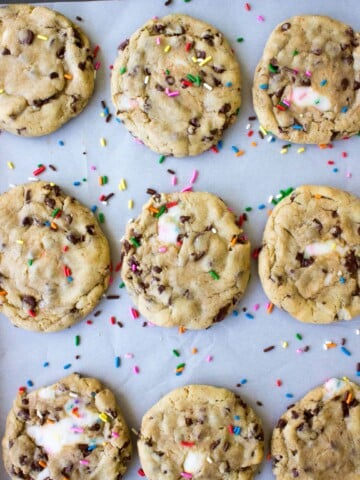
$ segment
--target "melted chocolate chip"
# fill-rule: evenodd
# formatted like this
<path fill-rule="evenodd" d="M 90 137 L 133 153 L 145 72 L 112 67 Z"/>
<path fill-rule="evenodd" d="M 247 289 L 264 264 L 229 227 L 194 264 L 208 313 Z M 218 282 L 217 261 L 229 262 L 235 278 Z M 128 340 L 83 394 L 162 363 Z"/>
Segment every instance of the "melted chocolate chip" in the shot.
<path fill-rule="evenodd" d="M 129 39 L 127 39 L 123 41 L 118 47 L 118 49 L 122 51 L 127 47 L 129 43 Z"/>
<path fill-rule="evenodd" d="M 221 441 L 220 439 L 218 440 L 213 441 L 210 445 L 210 449 L 213 450 L 215 450 L 220 443 Z"/>
<path fill-rule="evenodd" d="M 194 118 L 190 119 L 189 123 L 196 128 L 200 127 L 200 123 L 198 119 L 197 118 Z"/>
<path fill-rule="evenodd" d="M 65 54 L 65 50 L 66 52 L 65 46 L 60 47 L 57 51 L 56 54 L 56 55 L 59 59 L 63 59 Z"/>
<path fill-rule="evenodd" d="M 25 30 L 21 30 L 19 33 L 19 40 L 20 44 L 25 45 L 31 45 L 33 42 L 34 38 L 34 34 L 31 30 L 27 29 Z"/>
<path fill-rule="evenodd" d="M 349 416 L 349 408 L 347 403 L 345 402 L 347 401 L 342 401 L 341 404 L 343 416 L 345 418 Z"/>
<path fill-rule="evenodd" d="M 281 29 L 282 31 L 286 31 L 290 29 L 291 28 L 291 24 L 288 22 L 285 23 L 281 25 Z"/>
<path fill-rule="evenodd" d="M 280 428 L 278 429 L 283 430 L 287 424 L 288 423 L 286 419 L 280 418 L 276 426 L 276 428 Z"/>
<path fill-rule="evenodd" d="M 74 233 L 71 233 L 65 237 L 73 244 L 76 244 L 81 242 L 85 239 L 83 235 L 78 235 Z"/>
<path fill-rule="evenodd" d="M 30 419 L 30 412 L 28 408 L 21 408 L 17 413 L 17 418 L 18 416 L 21 420 L 26 421 Z"/>
<path fill-rule="evenodd" d="M 206 252 L 204 251 L 202 252 L 196 253 L 192 253 L 191 255 L 193 260 L 196 261 L 198 261 L 205 256 Z"/>
<path fill-rule="evenodd" d="M 156 90 L 159 91 L 163 92 L 165 89 L 165 88 L 158 83 L 155 85 Z"/>
<path fill-rule="evenodd" d="M 360 267 L 360 257 L 357 257 L 354 250 L 351 250 L 345 257 L 345 266 L 349 273 L 354 274 L 356 274 L 358 270 Z"/>
<path fill-rule="evenodd" d="M 82 71 L 84 71 L 86 67 L 86 62 L 79 62 L 78 64 L 78 68 Z"/>
<path fill-rule="evenodd" d="M 94 235 L 95 233 L 95 225 L 87 225 L 86 228 L 87 233 L 90 235 Z"/>
<path fill-rule="evenodd" d="M 292 476 L 295 478 L 299 476 L 299 471 L 298 473 L 297 469 L 293 468 L 291 472 L 292 472 Z"/>
<path fill-rule="evenodd" d="M 190 220 L 191 217 L 189 216 L 180 216 L 180 219 L 181 223 L 184 223 Z"/>
<path fill-rule="evenodd" d="M 225 103 L 220 109 L 218 113 L 223 114 L 224 114 L 228 113 L 231 109 L 231 104 L 227 103 Z"/>
<path fill-rule="evenodd" d="M 193 423 L 192 419 L 187 417 L 186 416 L 185 421 L 186 426 L 191 426 Z"/>
<path fill-rule="evenodd" d="M 153 269 L 154 272 L 159 274 L 160 273 L 162 272 L 162 268 L 158 266 L 154 266 Z"/>
<path fill-rule="evenodd" d="M 206 57 L 206 52 L 201 50 L 196 50 L 195 53 L 196 58 L 198 58 L 205 59 Z"/>
<path fill-rule="evenodd" d="M 212 66 L 212 68 L 214 71 L 215 72 L 220 74 L 226 71 L 226 69 L 222 67 Z"/>
<path fill-rule="evenodd" d="M 2 51 L 2 55 L 11 55 L 11 53 L 9 49 L 5 47 Z"/>
<path fill-rule="evenodd" d="M 348 79 L 347 78 L 343 78 L 341 81 L 341 87 L 344 92 L 347 88 L 348 88 L 350 83 Z"/>
<path fill-rule="evenodd" d="M 360 82 L 355 80 L 354 82 L 354 86 L 353 88 L 355 92 L 357 90 L 360 89 Z"/>
<path fill-rule="evenodd" d="M 28 295 L 26 295 L 22 297 L 22 302 L 27 304 L 32 310 L 36 308 L 37 303 L 36 299 L 32 296 Z"/>
<path fill-rule="evenodd" d="M 335 238 L 341 237 L 340 236 L 342 232 L 342 231 L 341 227 L 337 225 L 337 226 L 332 227 L 330 230 L 331 235 Z"/>
<path fill-rule="evenodd" d="M 214 323 L 220 322 L 221 321 L 225 318 L 228 312 L 230 307 L 231 307 L 231 304 L 229 304 L 225 306 L 221 308 L 220 308 L 216 316 L 214 317 L 213 322 Z"/>
<path fill-rule="evenodd" d="M 297 259 L 300 263 L 300 266 L 303 267 L 307 267 L 314 263 L 314 258 L 312 257 L 306 258 L 305 259 L 303 254 L 299 252 L 296 256 L 296 261 Z"/>
<path fill-rule="evenodd" d="M 33 223 L 33 218 L 28 216 L 27 216 L 23 218 L 22 223 L 23 226 L 31 226 Z"/>
<path fill-rule="evenodd" d="M 59 74 L 56 72 L 51 72 L 49 76 L 51 78 L 49 79 L 54 79 L 59 77 Z"/>

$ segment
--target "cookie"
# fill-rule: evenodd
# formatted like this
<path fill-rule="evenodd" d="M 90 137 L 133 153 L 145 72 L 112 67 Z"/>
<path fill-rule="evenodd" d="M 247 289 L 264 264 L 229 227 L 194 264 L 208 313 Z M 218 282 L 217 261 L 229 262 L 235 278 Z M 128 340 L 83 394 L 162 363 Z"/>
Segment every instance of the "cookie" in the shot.
<path fill-rule="evenodd" d="M 129 431 L 113 393 L 94 378 L 83 378 L 77 373 L 60 380 L 53 385 L 30 392 L 19 391 L 7 419 L 6 429 L 2 444 L 3 448 L 3 457 L 6 469 L 12 479 L 62 480 L 75 478 L 81 480 L 92 479 L 121 480 L 131 457 L 131 445 Z"/>
<path fill-rule="evenodd" d="M 112 99 L 116 109 L 116 114 L 130 132 L 134 136 L 154 151 L 162 154 L 180 157 L 199 154 L 217 144 L 225 129 L 235 121 L 241 102 L 241 77 L 239 64 L 230 46 L 222 34 L 212 26 L 186 15 L 174 14 L 158 19 L 152 19 L 119 46 L 119 53 L 113 68 L 111 82 Z"/>
<path fill-rule="evenodd" d="M 271 448 L 273 463 L 273 472 L 278 480 L 307 480 L 311 479 L 322 480 L 356 480 L 360 478 L 360 389 L 358 385 L 351 382 L 331 378 L 323 385 L 311 391 L 303 398 L 289 408 L 286 413 L 282 415 L 273 432 Z"/>
<path fill-rule="evenodd" d="M 262 247 L 259 257 L 259 275 L 266 294 L 275 305 L 285 310 L 300 321 L 321 324 L 342 320 L 349 320 L 360 314 L 360 199 L 349 193 L 330 187 L 305 185 L 297 188 L 292 194 L 281 201 L 274 209 L 268 220 L 264 233 Z"/>
<path fill-rule="evenodd" d="M 95 307 L 108 285 L 110 273 L 110 256 L 108 243 L 91 211 L 74 199 L 62 192 L 58 186 L 52 183 L 38 182 L 17 186 L 0 196 L 0 312 L 5 314 L 16 326 L 30 330 L 49 332 L 63 329 L 70 326 L 84 317 Z"/>
<path fill-rule="evenodd" d="M 261 59 L 256 69 L 253 90 L 254 107 L 262 127 L 286 141 L 309 144 L 326 144 L 333 140 L 357 134 L 360 128 L 360 98 L 358 94 L 360 87 L 360 35 L 347 25 L 326 16 L 309 15 L 292 17 L 278 25 L 270 36 Z"/>
<path fill-rule="evenodd" d="M 237 224 L 235 216 L 219 198 L 209 193 L 199 192 L 156 194 L 145 204 L 139 217 L 128 224 L 122 246 L 122 277 L 128 291 L 139 310 L 145 317 L 156 325 L 168 327 L 179 326 L 191 329 L 204 329 L 224 319 L 245 291 L 249 277 L 250 259 L 250 244 Z"/>
<path fill-rule="evenodd" d="M 138 447 L 141 464 L 148 480 L 176 480 L 180 479 L 213 480 L 233 479 L 240 480 L 252 480 L 263 457 L 263 443 L 264 437 L 261 422 L 255 413 L 240 397 L 225 389 L 204 385 L 190 385 L 174 390 L 165 396 L 146 413 L 142 420 L 140 436 Z"/>
<path fill-rule="evenodd" d="M 0 127 L 14 134 L 30 137 L 45 135 L 55 131 L 71 118 L 79 114 L 85 107 L 94 90 L 94 71 L 89 41 L 80 28 L 59 13 L 44 7 L 19 4 L 0 7 Z"/>

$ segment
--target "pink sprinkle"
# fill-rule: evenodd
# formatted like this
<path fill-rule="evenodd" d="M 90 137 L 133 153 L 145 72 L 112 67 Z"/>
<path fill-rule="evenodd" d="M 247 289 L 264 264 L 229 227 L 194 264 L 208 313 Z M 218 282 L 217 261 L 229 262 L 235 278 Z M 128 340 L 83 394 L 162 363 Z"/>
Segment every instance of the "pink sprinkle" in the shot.
<path fill-rule="evenodd" d="M 352 178 L 352 173 L 351 172 L 347 172 L 346 174 L 346 178 Z"/>
<path fill-rule="evenodd" d="M 100 62 L 96 62 L 94 66 L 94 69 L 97 70 L 100 68 L 101 64 Z"/>
<path fill-rule="evenodd" d="M 181 93 L 178 91 L 175 91 L 168 93 L 168 96 L 171 97 L 175 97 L 179 95 Z"/>
<path fill-rule="evenodd" d="M 138 366 L 134 366 L 133 369 L 133 371 L 135 374 L 139 374 L 140 370 Z"/>
<path fill-rule="evenodd" d="M 309 71 L 306 71 L 305 74 L 306 76 L 311 77 L 312 75 L 313 74 Z"/>
<path fill-rule="evenodd" d="M 156 327 L 157 325 L 149 321 L 148 320 L 147 325 L 150 327 Z"/>
<path fill-rule="evenodd" d="M 161 253 L 165 253 L 167 251 L 167 247 L 163 246 L 164 247 L 159 247 L 158 251 Z"/>
<path fill-rule="evenodd" d="M 196 170 L 194 170 L 191 178 L 189 183 L 193 184 L 196 180 L 198 176 L 198 171 Z"/>
<path fill-rule="evenodd" d="M 84 460 L 80 460 L 79 463 L 83 465 L 89 465 L 90 461 L 89 463 L 89 460 L 83 459 Z"/>
<path fill-rule="evenodd" d="M 286 106 L 290 107 L 291 103 L 288 101 L 290 100 L 284 99 L 282 101 Z"/>
<path fill-rule="evenodd" d="M 116 432 L 114 431 L 111 433 L 112 437 L 117 438 L 119 438 L 119 434 Z"/>
<path fill-rule="evenodd" d="M 191 473 L 185 472 L 181 472 L 181 474 L 180 474 L 183 478 L 192 479 L 193 475 Z"/>
<path fill-rule="evenodd" d="M 209 356 L 206 357 L 206 361 L 209 362 L 211 362 L 213 359 L 213 357 L 209 355 Z"/>
<path fill-rule="evenodd" d="M 257 15 L 257 20 L 260 22 L 264 22 L 265 19 L 264 16 L 260 15 L 258 17 Z"/>
<path fill-rule="evenodd" d="M 134 354 L 130 353 L 126 353 L 125 356 L 126 359 L 130 359 L 134 358 Z"/>
<path fill-rule="evenodd" d="M 180 191 L 183 193 L 183 192 L 187 192 L 192 191 L 192 186 L 188 186 L 184 188 Z"/>
<path fill-rule="evenodd" d="M 307 93 L 305 92 L 297 98 L 299 99 L 297 100 L 301 100 L 307 96 Z"/>
<path fill-rule="evenodd" d="M 136 142 L 135 143 L 143 145 L 143 141 L 142 141 L 139 139 L 135 137 L 132 139 Z"/>
<path fill-rule="evenodd" d="M 156 44 L 159 45 L 160 45 L 161 41 L 160 37 L 157 37 L 156 40 Z"/>
<path fill-rule="evenodd" d="M 96 166 L 94 165 L 93 165 L 89 168 L 93 171 L 97 170 L 96 169 Z"/>
<path fill-rule="evenodd" d="M 296 350 L 296 353 L 300 354 L 303 353 L 303 349 L 299 348 Z"/>
<path fill-rule="evenodd" d="M 84 429 L 80 427 L 71 427 L 71 431 L 75 432 L 76 433 L 83 433 L 84 431 Z"/>
<path fill-rule="evenodd" d="M 172 180 L 172 185 L 176 185 L 177 183 L 177 178 L 174 174 L 172 177 L 172 178 L 171 182 Z"/>
<path fill-rule="evenodd" d="M 130 313 L 133 319 L 137 319 L 139 317 L 139 313 L 136 309 L 132 308 L 130 308 Z"/>
<path fill-rule="evenodd" d="M 136 264 L 132 264 L 131 267 L 131 269 L 134 273 L 137 269 L 137 268 Z"/>
<path fill-rule="evenodd" d="M 260 304 L 256 304 L 253 306 L 253 310 L 255 311 L 259 310 L 260 306 Z"/>

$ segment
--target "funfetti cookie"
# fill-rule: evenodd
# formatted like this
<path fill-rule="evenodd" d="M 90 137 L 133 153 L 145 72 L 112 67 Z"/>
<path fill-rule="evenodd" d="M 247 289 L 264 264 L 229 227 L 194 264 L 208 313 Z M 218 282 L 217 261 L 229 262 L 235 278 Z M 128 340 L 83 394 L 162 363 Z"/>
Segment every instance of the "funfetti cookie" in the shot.
<path fill-rule="evenodd" d="M 233 309 L 235 305 L 244 292 L 249 278 L 250 258 L 250 244 L 237 224 L 235 216 L 219 198 L 209 193 L 201 192 L 188 192 L 184 193 L 155 194 L 144 207 L 138 218 L 128 224 L 122 246 L 122 278 L 134 302 L 145 317 L 156 325 L 169 327 L 178 326 L 194 329 L 204 329 L 224 319 Z"/>
<path fill-rule="evenodd" d="M 70 326 L 84 317 L 96 306 L 108 285 L 110 274 L 110 258 L 109 245 L 92 212 L 72 197 L 66 195 L 55 183 L 35 182 L 14 187 L 0 196 L 0 312 L 5 314 L 16 326 L 31 330 L 49 332 L 60 330 Z"/>
<path fill-rule="evenodd" d="M 23 391 L 18 393 L 7 419 L 5 434 L 2 443 L 5 467 L 11 479 L 63 480 L 72 478 L 81 480 L 92 479 L 121 480 L 131 457 L 131 445 L 129 431 L 113 393 L 94 378 L 84 378 L 77 374 L 73 374 L 52 385 L 27 393 Z"/>
<path fill-rule="evenodd" d="M 174 14 L 158 19 L 152 19 L 119 46 L 119 53 L 114 65 L 111 82 L 112 96 L 118 118 L 121 119 L 129 132 L 154 151 L 166 155 L 173 155 L 177 157 L 200 154 L 217 143 L 226 128 L 235 121 L 241 101 L 241 78 L 239 64 L 230 46 L 224 37 L 216 28 L 201 21 L 186 15 Z"/>
<path fill-rule="evenodd" d="M 349 320 L 360 314 L 360 199 L 350 193 L 326 186 L 305 185 L 299 187 L 275 207 L 267 222 L 264 233 L 262 247 L 259 257 L 259 275 L 266 294 L 275 305 L 287 311 L 294 317 L 304 322 L 323 324 L 341 320 Z"/>
<path fill-rule="evenodd" d="M 240 397 L 225 389 L 206 385 L 189 385 L 174 390 L 165 396 L 146 413 L 142 420 L 140 436 L 138 447 L 141 464 L 148 480 L 176 480 L 181 479 L 208 480 L 221 480 L 225 479 L 250 480 L 255 476 L 257 469 L 263 458 L 264 438 L 261 421 L 256 414 Z"/>
<path fill-rule="evenodd" d="M 56 130 L 73 117 L 79 114 L 86 105 L 94 90 L 94 71 L 89 41 L 79 27 L 59 13 L 44 7 L 19 4 L 0 7 L 0 128 L 15 134 L 30 137 L 48 134 Z"/>
<path fill-rule="evenodd" d="M 306 143 L 325 144 L 333 140 L 357 134 L 360 129 L 360 35 L 347 25 L 326 16 L 307 15 L 293 17 L 282 22 L 274 30 L 267 41 L 263 55 L 256 69 L 253 88 L 253 98 L 255 110 L 264 129 L 285 140 L 297 143 Z"/>
<path fill-rule="evenodd" d="M 273 463 L 273 471 L 277 480 L 307 480 L 311 479 L 322 480 L 358 480 L 360 476 L 360 389 L 358 385 L 349 381 L 331 378 L 322 385 L 311 391 L 303 398 L 290 407 L 280 418 L 273 432 L 271 448 L 271 452 Z"/>

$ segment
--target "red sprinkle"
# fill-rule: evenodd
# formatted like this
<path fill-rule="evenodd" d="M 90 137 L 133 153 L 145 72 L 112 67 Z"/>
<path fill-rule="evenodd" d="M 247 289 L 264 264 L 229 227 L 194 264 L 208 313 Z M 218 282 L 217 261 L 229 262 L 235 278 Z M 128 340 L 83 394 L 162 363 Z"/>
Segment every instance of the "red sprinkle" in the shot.
<path fill-rule="evenodd" d="M 18 390 L 18 393 L 21 394 L 25 394 L 27 390 L 28 389 L 24 386 L 20 386 Z"/>
<path fill-rule="evenodd" d="M 91 320 L 87 320 L 86 323 L 87 324 L 89 325 L 93 324 L 93 321 Z"/>
<path fill-rule="evenodd" d="M 188 87 L 194 85 L 189 81 L 184 79 L 180 81 L 182 82 L 181 83 L 186 86 Z"/>
<path fill-rule="evenodd" d="M 232 435 L 233 433 L 233 426 L 232 425 L 228 425 L 228 430 Z"/>
<path fill-rule="evenodd" d="M 345 158 L 349 155 L 345 152 L 342 152 L 342 157 Z"/>
<path fill-rule="evenodd" d="M 96 45 L 93 51 L 93 56 L 95 59 L 98 53 L 100 48 L 99 45 Z"/>
<path fill-rule="evenodd" d="M 36 317 L 36 312 L 34 310 L 30 309 L 29 311 L 28 309 L 28 314 L 32 317 Z"/>
<path fill-rule="evenodd" d="M 115 272 L 116 272 L 120 271 L 122 264 L 120 261 L 115 267 Z"/>
<path fill-rule="evenodd" d="M 188 42 L 190 43 L 186 43 L 185 50 L 188 51 L 192 48 L 192 43 Z"/>
<path fill-rule="evenodd" d="M 40 174 L 45 171 L 46 167 L 43 165 L 40 166 L 40 167 L 33 171 L 33 175 L 36 176 Z"/>
<path fill-rule="evenodd" d="M 249 137 L 251 137 L 252 136 L 254 132 L 251 130 L 247 133 L 248 138 Z"/>
<path fill-rule="evenodd" d="M 251 7 L 249 3 L 245 3 L 245 9 L 248 11 L 252 10 L 251 9 Z"/>
<path fill-rule="evenodd" d="M 282 381 L 279 379 L 277 381 L 276 379 L 276 384 L 279 388 L 282 384 Z"/>
<path fill-rule="evenodd" d="M 218 149 L 215 145 L 211 147 L 211 151 L 213 151 L 215 153 L 219 153 L 219 150 Z"/>
<path fill-rule="evenodd" d="M 139 468 L 137 472 L 139 476 L 144 477 L 145 477 L 145 474 L 142 468 Z"/>
<path fill-rule="evenodd" d="M 193 442 L 181 441 L 181 444 L 182 446 L 191 447 L 195 445 L 195 442 Z"/>
<path fill-rule="evenodd" d="M 170 202 L 166 204 L 166 208 L 168 209 L 173 207 L 177 205 L 179 203 L 176 201 L 172 201 L 174 202 Z"/>
<path fill-rule="evenodd" d="M 251 256 L 253 257 L 251 258 L 257 259 L 259 255 L 260 251 L 260 246 L 259 248 L 255 248 L 253 251 Z"/>
<path fill-rule="evenodd" d="M 330 165 L 334 165 L 336 163 L 332 160 L 328 160 L 330 161 L 326 162 Z"/>
<path fill-rule="evenodd" d="M 67 252 L 69 248 L 68 246 L 63 246 L 62 250 L 64 251 L 62 252 Z"/>
<path fill-rule="evenodd" d="M 113 316 L 111 316 L 110 319 L 112 325 L 114 325 L 116 322 L 116 318 Z"/>

